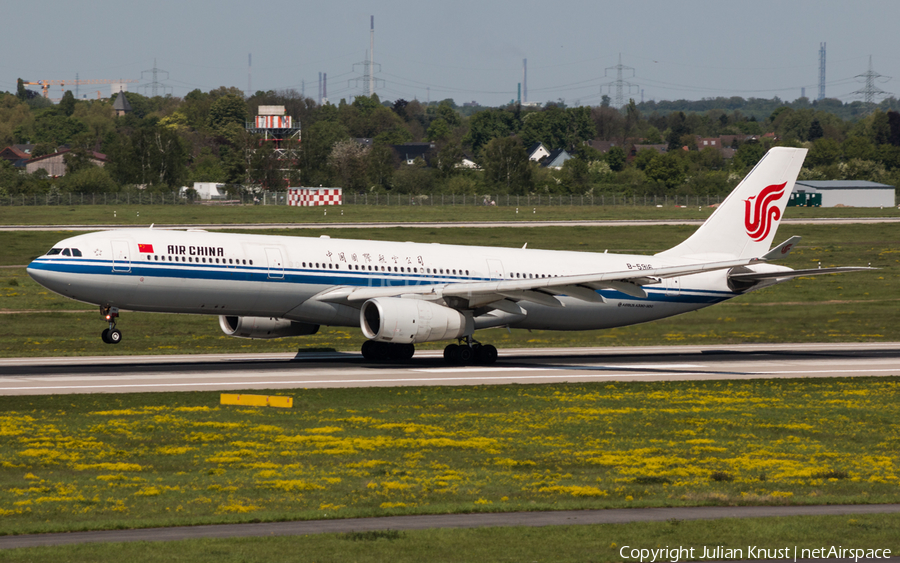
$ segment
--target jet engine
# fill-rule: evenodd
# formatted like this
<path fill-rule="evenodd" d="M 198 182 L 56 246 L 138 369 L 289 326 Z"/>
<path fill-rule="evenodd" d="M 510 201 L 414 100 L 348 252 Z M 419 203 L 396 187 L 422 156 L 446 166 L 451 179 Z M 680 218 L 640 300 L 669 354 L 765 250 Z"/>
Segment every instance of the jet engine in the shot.
<path fill-rule="evenodd" d="M 226 335 L 240 338 L 261 339 L 270 339 L 295 336 L 303 336 L 315 334 L 319 330 L 319 325 L 302 323 L 285 319 L 266 317 L 254 317 L 220 316 L 220 327 Z"/>
<path fill-rule="evenodd" d="M 365 302 L 360 311 L 360 323 L 363 334 L 369 339 L 382 342 L 403 343 L 415 343 L 459 338 L 474 331 L 474 324 L 472 318 L 448 307 L 419 299 L 387 298 L 375 298 Z"/>

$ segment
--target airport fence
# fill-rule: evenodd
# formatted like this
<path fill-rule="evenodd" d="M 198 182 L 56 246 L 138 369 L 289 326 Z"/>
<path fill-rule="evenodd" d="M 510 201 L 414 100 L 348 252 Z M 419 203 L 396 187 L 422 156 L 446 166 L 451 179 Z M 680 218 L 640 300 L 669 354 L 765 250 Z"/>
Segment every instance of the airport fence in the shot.
<path fill-rule="evenodd" d="M 519 207 L 570 206 L 708 206 L 720 204 L 724 196 L 670 195 L 634 195 L 607 193 L 592 195 L 553 194 L 517 195 L 505 194 L 497 195 L 443 194 L 425 195 L 378 193 L 345 193 L 343 195 L 343 205 L 382 206 L 496 206 Z M 27 206 L 130 205 L 288 205 L 287 192 L 264 192 L 257 194 L 235 194 L 229 198 L 208 200 L 188 199 L 175 192 L 165 193 L 116 192 L 112 193 L 62 193 L 22 194 L 0 197 L 0 206 L 22 207 Z"/>

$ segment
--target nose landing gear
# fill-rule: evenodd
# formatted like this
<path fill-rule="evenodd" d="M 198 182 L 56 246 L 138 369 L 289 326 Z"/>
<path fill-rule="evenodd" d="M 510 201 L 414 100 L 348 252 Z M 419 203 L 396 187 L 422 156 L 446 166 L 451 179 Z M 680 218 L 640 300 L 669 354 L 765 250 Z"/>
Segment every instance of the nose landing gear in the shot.
<path fill-rule="evenodd" d="M 121 342 L 122 334 L 116 327 L 116 319 L 119 315 L 119 310 L 117 307 L 101 306 L 100 310 L 103 317 L 109 324 L 109 328 L 105 329 L 101 334 L 102 341 L 107 344 L 117 344 Z"/>

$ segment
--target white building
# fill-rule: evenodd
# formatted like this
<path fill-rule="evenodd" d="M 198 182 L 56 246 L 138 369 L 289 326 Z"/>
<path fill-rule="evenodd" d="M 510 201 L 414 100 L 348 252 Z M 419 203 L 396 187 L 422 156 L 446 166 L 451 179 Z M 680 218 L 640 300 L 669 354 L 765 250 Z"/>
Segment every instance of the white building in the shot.
<path fill-rule="evenodd" d="M 225 184 L 212 182 L 194 182 L 193 189 L 198 193 L 201 200 L 205 200 L 224 199 L 226 196 Z M 181 196 L 185 193 L 188 188 L 184 186 L 181 190 Z"/>
<path fill-rule="evenodd" d="M 794 187 L 794 192 L 818 193 L 822 195 L 821 206 L 826 207 L 846 206 L 851 207 L 892 207 L 896 204 L 895 187 L 883 184 L 867 181 L 845 180 L 821 181 L 803 181 L 797 180 Z"/>

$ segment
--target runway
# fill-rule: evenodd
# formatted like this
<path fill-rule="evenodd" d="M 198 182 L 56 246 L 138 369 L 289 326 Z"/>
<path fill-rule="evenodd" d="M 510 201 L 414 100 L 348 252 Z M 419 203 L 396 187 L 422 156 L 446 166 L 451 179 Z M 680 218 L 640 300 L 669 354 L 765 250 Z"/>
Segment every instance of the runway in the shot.
<path fill-rule="evenodd" d="M 501 350 L 498 362 L 491 366 L 456 366 L 444 364 L 440 351 L 418 351 L 410 363 L 368 363 L 357 353 L 252 354 L 36 358 L 0 359 L 0 395 L 155 392 L 356 387 L 512 384 L 613 381 L 657 381 L 882 376 L 900 376 L 900 343 L 820 343 L 816 344 L 755 344 L 749 345 L 562 348 Z"/>

